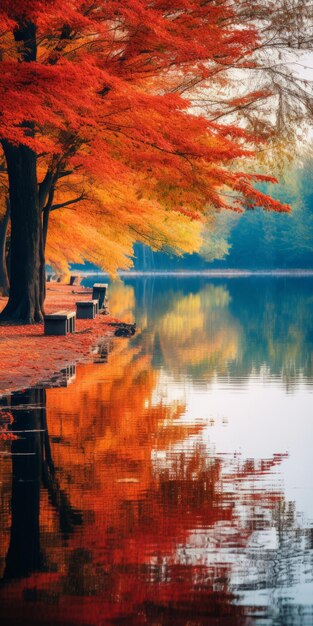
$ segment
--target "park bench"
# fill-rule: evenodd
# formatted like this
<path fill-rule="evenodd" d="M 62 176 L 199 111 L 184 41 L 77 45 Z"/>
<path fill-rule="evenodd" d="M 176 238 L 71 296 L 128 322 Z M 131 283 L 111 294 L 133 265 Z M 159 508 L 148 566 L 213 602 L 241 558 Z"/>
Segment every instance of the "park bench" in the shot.
<path fill-rule="evenodd" d="M 99 303 L 98 299 L 94 299 L 90 300 L 85 300 L 76 302 L 76 311 L 77 319 L 94 319 L 98 313 L 99 307 Z"/>
<path fill-rule="evenodd" d="M 81 284 L 82 278 L 81 276 L 75 275 L 71 275 L 70 278 L 70 286 L 79 286 Z"/>
<path fill-rule="evenodd" d="M 54 283 L 58 282 L 58 276 L 60 275 L 58 275 L 54 273 L 55 274 L 48 274 L 46 279 L 48 283 L 49 282 L 54 282 Z"/>
<path fill-rule="evenodd" d="M 65 335 L 68 333 L 75 333 L 75 327 L 76 315 L 75 311 L 66 311 L 62 310 L 51 314 L 45 315 L 44 320 L 44 335 Z"/>
<path fill-rule="evenodd" d="M 103 309 L 104 307 L 106 295 L 108 288 L 108 284 L 102 283 L 97 283 L 93 285 L 93 287 L 92 298 L 98 300 L 99 304 L 99 309 Z"/>

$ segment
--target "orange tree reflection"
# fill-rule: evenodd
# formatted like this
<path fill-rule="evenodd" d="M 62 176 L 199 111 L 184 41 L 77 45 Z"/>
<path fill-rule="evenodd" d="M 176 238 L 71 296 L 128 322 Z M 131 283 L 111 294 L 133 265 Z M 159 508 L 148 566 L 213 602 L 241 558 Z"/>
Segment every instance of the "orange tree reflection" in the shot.
<path fill-rule="evenodd" d="M 279 456 L 263 462 L 242 464 L 240 460 L 217 458 L 202 441 L 202 424 L 184 422 L 184 404 L 165 400 L 158 391 L 159 370 L 151 368 L 151 357 L 143 355 L 137 343 L 130 345 L 120 340 L 109 357 L 109 365 L 86 365 L 79 368 L 76 383 L 67 389 L 53 389 L 46 392 L 47 429 L 39 413 L 45 410 L 45 395 L 41 395 L 40 408 L 31 404 L 27 409 L 30 415 L 35 411 L 35 421 L 45 432 L 46 439 L 36 440 L 31 451 L 37 455 L 32 488 L 37 503 L 41 483 L 41 508 L 24 499 L 25 511 L 14 512 L 14 492 L 12 499 L 11 543 L 7 554 L 1 593 L 6 623 L 15 623 L 20 619 L 23 623 L 99 625 L 109 623 L 146 624 L 248 624 L 244 609 L 236 605 L 230 586 L 232 562 L 227 553 L 245 548 L 254 528 L 251 520 L 257 519 L 260 527 L 268 527 L 271 518 L 282 506 L 282 494 L 277 490 L 269 491 L 256 482 L 282 460 Z M 32 518 L 32 536 L 36 542 L 36 559 L 25 571 L 12 567 L 10 552 L 16 545 L 14 526 L 18 518 L 20 543 L 24 516 Z M 63 531 L 66 515 L 71 524 Z M 25 547 L 30 535 L 28 530 L 24 536 Z M 14 490 L 15 461 L 13 456 L 13 486 Z M 6 572 L 11 562 L 10 577 Z M 223 550 L 224 559 L 217 558 Z"/>

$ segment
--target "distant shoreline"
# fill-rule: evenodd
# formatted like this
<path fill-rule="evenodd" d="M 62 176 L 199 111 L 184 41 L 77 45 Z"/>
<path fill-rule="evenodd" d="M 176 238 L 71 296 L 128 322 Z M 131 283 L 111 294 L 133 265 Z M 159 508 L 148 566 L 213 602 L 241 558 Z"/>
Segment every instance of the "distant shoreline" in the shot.
<path fill-rule="evenodd" d="M 118 275 L 124 278 L 141 277 L 149 276 L 158 277 L 188 277 L 205 276 L 213 278 L 216 277 L 251 277 L 255 276 L 282 277 L 313 277 L 313 270 L 304 269 L 286 270 L 282 269 L 268 270 L 256 270 L 242 269 L 244 270 L 228 269 L 223 270 L 215 269 L 210 270 L 182 270 L 178 271 L 170 270 L 160 270 L 138 271 L 134 270 L 130 271 L 119 271 Z M 99 271 L 80 271 L 74 270 L 70 273 L 73 275 L 78 275 L 83 277 L 94 276 L 108 276 L 107 273 Z"/>

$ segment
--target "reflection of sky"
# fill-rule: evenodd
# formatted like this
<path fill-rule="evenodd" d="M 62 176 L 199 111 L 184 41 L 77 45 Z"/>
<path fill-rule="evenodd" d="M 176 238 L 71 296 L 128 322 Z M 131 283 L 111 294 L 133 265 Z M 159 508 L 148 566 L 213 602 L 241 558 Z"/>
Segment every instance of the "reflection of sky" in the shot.
<path fill-rule="evenodd" d="M 234 380 L 227 382 L 215 379 L 207 388 L 198 388 L 188 381 L 179 386 L 164 374 L 160 380 L 160 387 L 156 392 L 156 397 L 160 393 L 169 402 L 183 399 L 187 406 L 183 421 L 190 423 L 196 420 L 208 425 L 200 436 L 217 455 L 241 453 L 243 459 L 267 459 L 278 453 L 287 455 L 276 470 L 283 476 L 285 499 L 295 501 L 298 512 L 303 514 L 308 522 L 313 520 L 313 488 L 312 484 L 313 468 L 312 442 L 313 438 L 313 389 L 301 383 L 292 394 L 287 393 L 281 382 L 265 382 L 260 378 L 250 377 L 244 386 L 236 387 Z"/>
<path fill-rule="evenodd" d="M 313 390 L 303 383 L 290 395 L 279 381 L 251 377 L 238 387 L 233 379 L 227 382 L 216 379 L 205 388 L 195 387 L 189 379 L 179 385 L 163 372 L 154 399 L 162 397 L 165 403 L 182 400 L 186 403 L 186 411 L 181 420 L 185 423 L 201 423 L 206 425 L 200 434 L 176 445 L 176 452 L 179 448 L 189 452 L 200 441 L 210 456 L 224 460 L 221 478 L 224 494 L 229 488 L 229 494 L 234 503 L 235 526 L 222 521 L 210 528 L 198 528 L 191 532 L 184 546 L 178 547 L 175 556 L 178 562 L 201 564 L 217 570 L 223 563 L 230 566 L 230 588 L 238 595 L 238 603 L 248 606 L 264 606 L 272 607 L 281 601 L 303 605 L 312 605 L 313 592 L 311 552 L 307 550 L 302 532 L 313 525 L 313 492 L 312 487 L 313 465 L 312 443 L 313 429 Z M 268 528 L 253 530 L 246 546 L 232 546 L 229 542 L 232 533 L 240 532 L 252 512 L 245 501 L 245 494 L 251 492 L 251 483 L 246 477 L 237 483 L 227 475 L 235 474 L 237 459 L 241 467 L 247 459 L 271 459 L 278 454 L 285 455 L 279 463 L 263 475 L 255 478 L 253 488 L 269 493 L 282 492 L 285 501 L 295 503 L 296 516 L 295 525 L 285 536 L 285 548 L 279 544 L 278 529 L 274 527 L 268 511 Z M 166 464 L 166 459 L 155 458 L 156 465 Z M 275 589 L 275 573 L 277 567 L 279 583 Z M 301 534 L 296 540 L 297 528 Z M 252 590 L 254 586 L 262 588 Z"/>

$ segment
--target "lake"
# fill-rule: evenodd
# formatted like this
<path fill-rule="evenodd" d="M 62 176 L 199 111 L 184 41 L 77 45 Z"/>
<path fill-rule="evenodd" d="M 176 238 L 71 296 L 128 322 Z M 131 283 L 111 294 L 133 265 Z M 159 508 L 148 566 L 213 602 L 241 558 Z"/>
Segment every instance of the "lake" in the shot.
<path fill-rule="evenodd" d="M 138 330 L 133 338 L 104 339 L 90 364 L 67 368 L 60 387 L 28 389 L 0 400 L 0 410 L 12 414 L 5 431 L 17 438 L 0 440 L 0 624 L 100 626 L 108 624 L 165 626 L 313 626 L 313 279 L 284 277 L 211 278 L 201 277 L 140 277 L 109 285 L 110 312 L 126 321 L 136 321 Z"/>

